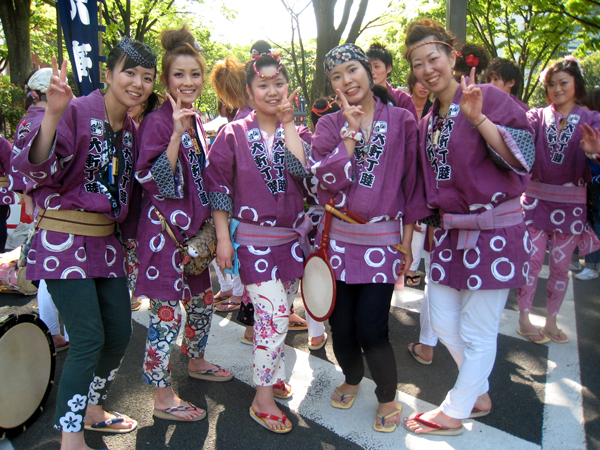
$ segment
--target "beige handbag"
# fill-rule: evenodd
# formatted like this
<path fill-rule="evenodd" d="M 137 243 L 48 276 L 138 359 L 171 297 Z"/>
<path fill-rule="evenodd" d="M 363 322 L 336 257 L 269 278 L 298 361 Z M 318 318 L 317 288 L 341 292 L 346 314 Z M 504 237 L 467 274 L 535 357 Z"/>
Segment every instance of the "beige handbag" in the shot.
<path fill-rule="evenodd" d="M 182 244 L 179 243 L 168 223 L 162 214 L 156 209 L 157 214 L 161 222 L 163 230 L 166 231 L 173 240 L 180 251 L 183 262 L 183 272 L 190 275 L 197 275 L 203 272 L 209 265 L 216 255 L 217 240 L 216 231 L 211 219 L 204 222 L 196 234 Z"/>

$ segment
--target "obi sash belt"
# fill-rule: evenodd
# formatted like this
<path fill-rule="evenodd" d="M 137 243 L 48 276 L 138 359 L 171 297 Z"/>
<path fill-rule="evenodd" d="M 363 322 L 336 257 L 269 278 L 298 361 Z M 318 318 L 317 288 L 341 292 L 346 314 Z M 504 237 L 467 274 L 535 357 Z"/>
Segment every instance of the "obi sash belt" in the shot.
<path fill-rule="evenodd" d="M 333 216 L 329 235 L 331 239 L 350 244 L 372 246 L 391 246 L 395 244 L 399 244 L 401 240 L 401 221 L 393 220 L 362 224 L 350 224 Z M 318 229 L 322 232 L 324 224 L 322 219 Z"/>
<path fill-rule="evenodd" d="M 5 188 L 9 187 L 9 178 L 6 176 L 0 176 L 0 188 Z"/>
<path fill-rule="evenodd" d="M 96 213 L 72 210 L 48 210 L 40 209 L 38 223 L 36 228 L 51 231 L 91 237 L 105 237 L 114 234 L 115 230 L 115 221 L 100 213 Z"/>
<path fill-rule="evenodd" d="M 555 185 L 538 182 L 531 180 L 525 192 L 526 196 L 536 198 L 541 200 L 559 203 L 579 204 L 586 205 L 587 203 L 587 188 L 584 186 L 571 186 Z"/>
<path fill-rule="evenodd" d="M 471 249 L 475 249 L 481 230 L 490 230 L 518 225 L 523 222 L 523 215 L 521 203 L 519 198 L 514 198 L 484 212 L 476 214 L 456 214 L 440 212 L 442 218 L 441 227 L 447 230 L 452 229 L 459 229 L 457 250 Z"/>

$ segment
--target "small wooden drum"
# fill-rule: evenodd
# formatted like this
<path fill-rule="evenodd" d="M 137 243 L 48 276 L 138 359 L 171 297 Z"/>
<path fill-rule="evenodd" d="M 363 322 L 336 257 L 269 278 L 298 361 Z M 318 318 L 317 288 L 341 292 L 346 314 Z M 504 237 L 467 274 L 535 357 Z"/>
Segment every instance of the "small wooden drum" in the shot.
<path fill-rule="evenodd" d="M 307 312 L 313 319 L 321 322 L 327 320 L 332 313 L 335 306 L 336 292 L 336 282 L 334 273 L 329 261 L 327 250 L 329 241 L 329 233 L 332 216 L 331 212 L 325 211 L 325 224 L 319 248 L 307 258 L 304 267 L 304 274 L 301 280 L 301 289 L 303 301 Z"/>
<path fill-rule="evenodd" d="M 13 437 L 23 432 L 39 417 L 48 398 L 54 382 L 55 366 L 55 350 L 49 330 L 37 315 L 29 314 L 18 315 L 12 314 L 0 318 L 0 438 Z"/>
<path fill-rule="evenodd" d="M 26 267 L 18 267 L 18 262 L 21 255 L 21 248 L 20 246 L 11 251 L 1 254 L 0 255 L 0 292 L 9 292 L 13 293 L 18 292 L 27 295 L 32 295 L 37 292 L 37 288 L 30 281 L 26 279 Z"/>

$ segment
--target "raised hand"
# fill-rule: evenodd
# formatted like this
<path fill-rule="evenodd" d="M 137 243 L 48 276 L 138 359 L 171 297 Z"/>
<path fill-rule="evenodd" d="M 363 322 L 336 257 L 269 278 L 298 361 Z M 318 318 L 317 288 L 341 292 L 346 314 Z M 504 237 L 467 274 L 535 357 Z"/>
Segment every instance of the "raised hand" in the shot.
<path fill-rule="evenodd" d="M 462 97 L 460 104 L 461 111 L 465 116 L 473 125 L 478 125 L 484 117 L 482 113 L 483 96 L 480 88 L 476 86 L 476 68 L 473 67 L 470 74 L 469 85 L 466 84 L 466 80 L 464 76 L 461 77 Z"/>
<path fill-rule="evenodd" d="M 67 69 L 68 61 L 66 58 L 62 64 L 60 74 L 59 72 L 56 57 L 52 56 L 52 70 L 53 74 L 51 78 L 49 86 L 46 93 L 47 102 L 48 102 L 47 112 L 55 116 L 60 117 L 68 106 L 73 96 L 72 90 L 67 83 Z"/>
<path fill-rule="evenodd" d="M 190 117 L 195 116 L 196 114 L 195 110 L 186 108 L 181 108 L 181 98 L 179 90 L 177 90 L 177 100 L 175 101 L 171 95 L 167 92 L 167 96 L 172 106 L 173 110 L 173 135 L 180 137 L 184 134 L 191 125 L 191 121 Z"/>
<path fill-rule="evenodd" d="M 284 97 L 281 102 L 277 109 L 277 117 L 280 122 L 284 124 L 294 121 L 294 99 L 301 88 L 297 88 L 288 98 L 289 84 L 286 84 L 285 93 Z"/>
<path fill-rule="evenodd" d="M 582 139 L 580 143 L 581 148 L 588 154 L 596 154 L 600 153 L 600 130 L 593 128 L 587 123 L 580 126 L 580 130 L 582 134 Z"/>
<path fill-rule="evenodd" d="M 349 104 L 346 98 L 340 89 L 336 89 L 336 92 L 341 102 L 342 110 L 343 114 L 345 118 L 348 123 L 348 129 L 355 131 L 360 131 L 361 117 L 364 113 L 361 105 L 355 106 Z"/>

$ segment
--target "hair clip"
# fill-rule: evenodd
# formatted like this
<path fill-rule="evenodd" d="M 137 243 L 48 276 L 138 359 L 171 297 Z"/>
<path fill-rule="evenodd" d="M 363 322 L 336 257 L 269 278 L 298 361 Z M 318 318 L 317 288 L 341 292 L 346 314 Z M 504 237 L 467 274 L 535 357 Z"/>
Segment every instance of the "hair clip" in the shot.
<path fill-rule="evenodd" d="M 283 67 L 283 64 L 281 63 L 281 59 L 279 54 L 266 53 L 262 53 L 254 56 L 252 60 L 254 61 L 253 66 L 255 72 L 258 77 L 265 79 L 272 79 L 276 78 L 279 74 Z M 274 58 L 278 63 L 278 68 L 275 73 L 271 76 L 266 76 L 260 73 L 257 68 L 256 64 L 259 58 L 265 55 L 270 56 Z"/>
<path fill-rule="evenodd" d="M 479 63 L 479 58 L 473 55 L 469 55 L 464 58 L 468 66 L 473 67 L 477 67 Z"/>

